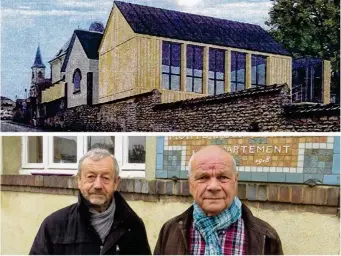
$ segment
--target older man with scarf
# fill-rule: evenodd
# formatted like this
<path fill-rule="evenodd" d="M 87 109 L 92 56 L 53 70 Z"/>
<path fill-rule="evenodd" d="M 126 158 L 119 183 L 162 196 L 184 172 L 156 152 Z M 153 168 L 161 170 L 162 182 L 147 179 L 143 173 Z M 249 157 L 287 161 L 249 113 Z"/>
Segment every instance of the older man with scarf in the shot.
<path fill-rule="evenodd" d="M 251 212 L 237 197 L 238 174 L 236 170 L 236 164 L 234 158 L 222 148 L 218 146 L 208 146 L 203 148 L 193 155 L 189 162 L 189 180 L 190 192 L 193 197 L 194 201 L 193 205 L 182 214 L 173 218 L 164 224 L 160 232 L 154 254 L 171 255 L 179 254 L 183 255 L 187 254 L 194 255 L 246 255 L 255 254 L 259 255 L 264 254 L 283 254 L 280 238 L 275 230 L 267 223 L 253 216 Z"/>
<path fill-rule="evenodd" d="M 30 254 L 84 255 L 87 254 L 93 255 L 106 254 L 112 255 L 117 254 L 133 255 L 140 254 L 146 255 L 151 253 L 144 224 L 142 220 L 132 209 L 117 190 L 120 181 L 118 164 L 114 156 L 108 151 L 104 149 L 94 148 L 85 154 L 79 161 L 78 182 L 79 193 L 78 202 L 53 213 L 44 220 L 36 236 L 31 249 Z"/>

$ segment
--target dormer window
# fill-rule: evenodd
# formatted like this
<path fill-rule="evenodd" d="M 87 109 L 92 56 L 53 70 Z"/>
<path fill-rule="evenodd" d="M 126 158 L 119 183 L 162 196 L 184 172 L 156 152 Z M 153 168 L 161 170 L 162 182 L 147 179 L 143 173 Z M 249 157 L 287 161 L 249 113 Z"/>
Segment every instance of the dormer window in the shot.
<path fill-rule="evenodd" d="M 74 93 L 79 92 L 80 92 L 80 88 L 81 88 L 80 86 L 82 77 L 81 76 L 81 71 L 78 69 L 76 69 L 73 75 L 74 92 Z"/>

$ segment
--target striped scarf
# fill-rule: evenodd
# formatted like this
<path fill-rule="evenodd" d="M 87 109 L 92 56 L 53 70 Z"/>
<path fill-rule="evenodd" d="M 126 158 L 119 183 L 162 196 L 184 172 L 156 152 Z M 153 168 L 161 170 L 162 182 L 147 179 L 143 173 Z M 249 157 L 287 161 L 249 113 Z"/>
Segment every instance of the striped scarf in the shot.
<path fill-rule="evenodd" d="M 103 243 L 111 228 L 114 219 L 114 215 L 116 206 L 115 203 L 115 199 L 113 198 L 111 203 L 107 210 L 101 213 L 98 212 L 90 208 L 89 210 L 90 214 L 90 219 L 91 223 L 97 232 L 101 239 Z"/>
<path fill-rule="evenodd" d="M 218 237 L 218 231 L 225 230 L 234 223 L 241 217 L 241 203 L 239 199 L 235 197 L 231 204 L 231 206 L 216 216 L 207 216 L 198 205 L 194 202 L 193 219 L 194 227 L 201 235 L 205 241 L 205 255 L 222 255 L 222 247 L 220 241 Z"/>

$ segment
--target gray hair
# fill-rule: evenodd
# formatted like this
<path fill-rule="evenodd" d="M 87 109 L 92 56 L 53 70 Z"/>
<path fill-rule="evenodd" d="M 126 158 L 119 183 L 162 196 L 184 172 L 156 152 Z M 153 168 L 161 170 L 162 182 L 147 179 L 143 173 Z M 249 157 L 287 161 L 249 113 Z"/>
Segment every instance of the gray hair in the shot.
<path fill-rule="evenodd" d="M 202 147 L 204 148 L 199 149 L 199 151 L 193 153 L 188 163 L 188 177 L 190 177 L 192 172 L 192 163 L 193 159 L 196 154 L 197 153 L 206 147 Z M 233 156 L 234 155 L 232 155 L 223 148 L 218 146 L 220 149 L 232 157 L 233 163 L 233 172 L 236 172 L 237 170 L 237 164 Z"/>
<path fill-rule="evenodd" d="M 98 161 L 103 159 L 107 157 L 111 157 L 113 159 L 115 171 L 116 171 L 116 177 L 120 176 L 119 175 L 120 170 L 119 167 L 117 160 L 114 155 L 110 153 L 107 149 L 99 148 L 93 148 L 87 152 L 79 161 L 78 167 L 78 171 L 77 175 L 80 176 L 81 172 L 81 168 L 84 160 L 88 158 L 89 158 L 94 161 Z"/>

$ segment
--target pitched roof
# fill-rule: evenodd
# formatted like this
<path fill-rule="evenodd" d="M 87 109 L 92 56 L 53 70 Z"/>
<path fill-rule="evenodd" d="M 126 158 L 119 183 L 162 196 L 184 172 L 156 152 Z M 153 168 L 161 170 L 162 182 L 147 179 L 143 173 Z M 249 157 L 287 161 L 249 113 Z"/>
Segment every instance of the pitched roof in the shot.
<path fill-rule="evenodd" d="M 70 45 L 71 39 L 72 38 L 70 38 L 57 53 L 49 62 L 53 61 L 55 59 L 67 53 L 67 51 Z"/>
<path fill-rule="evenodd" d="M 71 39 L 70 46 L 69 46 L 65 60 L 61 69 L 61 72 L 65 72 L 68 61 L 69 58 L 72 50 L 73 45 L 77 36 L 82 46 L 84 51 L 89 59 L 98 59 L 99 55 L 98 50 L 103 34 L 99 32 L 82 30 L 75 30 Z"/>
<path fill-rule="evenodd" d="M 40 50 L 40 49 L 39 45 L 36 52 L 35 60 L 33 65 L 32 68 L 34 67 L 41 68 L 45 68 L 45 65 L 43 64 Z"/>
<path fill-rule="evenodd" d="M 284 55 L 291 55 L 282 45 L 274 40 L 264 29 L 257 25 L 204 16 L 176 11 L 157 8 L 117 1 L 113 1 L 135 33 L 146 34 L 150 35 L 177 39 L 230 47 Z"/>

